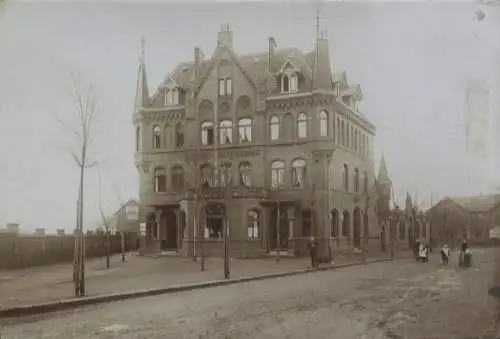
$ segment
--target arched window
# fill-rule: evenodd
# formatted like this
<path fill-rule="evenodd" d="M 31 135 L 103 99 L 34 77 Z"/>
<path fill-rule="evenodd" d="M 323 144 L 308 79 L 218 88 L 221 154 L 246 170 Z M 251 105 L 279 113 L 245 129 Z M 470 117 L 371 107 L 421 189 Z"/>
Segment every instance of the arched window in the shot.
<path fill-rule="evenodd" d="M 306 138 L 307 136 L 307 117 L 305 113 L 300 113 L 297 118 L 297 128 L 298 138 Z"/>
<path fill-rule="evenodd" d="M 280 121 L 278 117 L 277 116 L 273 116 L 270 120 L 270 139 L 274 141 L 279 139 L 280 135 Z"/>
<path fill-rule="evenodd" d="M 175 88 L 171 91 L 172 93 L 172 104 L 174 105 L 178 105 L 179 103 L 179 90 L 176 88 Z"/>
<path fill-rule="evenodd" d="M 214 184 L 214 180 L 213 169 L 211 165 L 207 164 L 203 164 L 202 166 L 201 164 L 200 170 L 201 182 L 203 186 L 213 186 Z"/>
<path fill-rule="evenodd" d="M 302 159 L 297 159 L 292 162 L 292 187 L 297 188 L 304 188 L 306 169 L 306 161 Z"/>
<path fill-rule="evenodd" d="M 341 145 L 345 147 L 346 145 L 346 133 L 345 124 L 343 120 L 341 123 Z"/>
<path fill-rule="evenodd" d="M 139 126 L 137 126 L 136 129 L 136 151 L 140 151 L 141 147 L 141 130 Z"/>
<path fill-rule="evenodd" d="M 220 143 L 221 145 L 230 144 L 232 143 L 232 121 L 228 120 L 222 120 L 220 123 Z"/>
<path fill-rule="evenodd" d="M 289 84 L 289 77 L 287 75 L 283 75 L 282 78 L 282 92 L 289 92 L 290 87 Z"/>
<path fill-rule="evenodd" d="M 163 167 L 159 167 L 154 170 L 154 191 L 157 192 L 166 192 L 166 173 L 164 168 Z"/>
<path fill-rule="evenodd" d="M 354 148 L 355 152 L 358 152 L 358 138 L 359 136 L 358 131 L 359 130 L 355 129 L 354 136 Z"/>
<path fill-rule="evenodd" d="M 328 136 L 328 114 L 325 110 L 321 111 L 319 116 L 320 120 L 320 135 L 321 137 L 325 137 Z"/>
<path fill-rule="evenodd" d="M 238 121 L 238 125 L 239 141 L 243 144 L 252 142 L 252 120 L 249 118 L 243 118 Z"/>
<path fill-rule="evenodd" d="M 173 90 L 171 89 L 166 89 L 165 98 L 165 105 L 172 105 L 173 103 L 173 97 L 174 99 Z"/>
<path fill-rule="evenodd" d="M 232 183 L 232 167 L 231 163 L 222 163 L 220 167 L 220 177 L 221 185 L 224 186 L 231 185 Z"/>
<path fill-rule="evenodd" d="M 175 189 L 183 189 L 184 187 L 185 182 L 184 175 L 184 171 L 182 167 L 180 166 L 174 166 L 171 171 L 172 181 L 172 187 Z"/>
<path fill-rule="evenodd" d="M 161 146 L 161 128 L 157 125 L 156 124 L 153 128 L 153 146 L 155 149 L 159 149 Z"/>
<path fill-rule="evenodd" d="M 338 117 L 336 120 L 336 129 L 337 131 L 336 136 L 336 140 L 337 144 L 341 144 L 342 142 L 342 138 L 341 125 L 340 120 Z"/>
<path fill-rule="evenodd" d="M 347 192 L 349 188 L 349 173 L 348 166 L 349 165 L 345 164 L 343 166 L 343 187 Z"/>
<path fill-rule="evenodd" d="M 283 161 L 276 160 L 271 163 L 271 184 L 273 188 L 278 188 L 284 184 L 284 180 L 285 164 Z"/>
<path fill-rule="evenodd" d="M 355 193 L 359 193 L 359 185 L 360 181 L 359 174 L 359 169 L 357 168 L 355 168 L 354 171 L 353 179 L 354 183 L 354 191 Z"/>
<path fill-rule="evenodd" d="M 202 145 L 207 146 L 213 145 L 214 140 L 214 136 L 213 123 L 210 121 L 206 121 L 201 124 L 201 135 Z"/>
<path fill-rule="evenodd" d="M 257 210 L 251 209 L 253 210 L 248 211 L 247 216 L 248 239 L 255 240 L 260 238 L 260 234 L 259 213 Z"/>
<path fill-rule="evenodd" d="M 249 162 L 241 162 L 239 166 L 240 184 L 247 187 L 251 187 L 252 186 L 251 175 L 252 170 L 251 165 Z"/>
<path fill-rule="evenodd" d="M 178 148 L 182 148 L 184 145 L 184 133 L 182 125 L 179 123 L 178 123 L 175 128 L 176 142 L 176 147 Z"/>
<path fill-rule="evenodd" d="M 364 172 L 363 182 L 363 186 L 364 194 L 367 194 L 368 192 L 368 176 L 367 172 Z"/>
<path fill-rule="evenodd" d="M 354 128 L 351 124 L 350 133 L 350 141 L 349 148 L 352 149 L 354 148 L 354 139 L 355 137 L 354 132 Z"/>

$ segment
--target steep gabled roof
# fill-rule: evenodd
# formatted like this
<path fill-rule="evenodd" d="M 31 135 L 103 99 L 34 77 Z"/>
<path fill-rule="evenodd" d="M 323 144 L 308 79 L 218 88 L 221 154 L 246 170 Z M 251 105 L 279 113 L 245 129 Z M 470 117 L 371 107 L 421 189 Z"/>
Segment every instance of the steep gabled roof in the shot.
<path fill-rule="evenodd" d="M 500 204 L 500 194 L 494 194 L 492 195 L 483 195 L 467 197 L 448 197 L 448 199 L 453 201 L 468 211 L 473 212 L 484 212 L 488 211 L 492 209 Z"/>

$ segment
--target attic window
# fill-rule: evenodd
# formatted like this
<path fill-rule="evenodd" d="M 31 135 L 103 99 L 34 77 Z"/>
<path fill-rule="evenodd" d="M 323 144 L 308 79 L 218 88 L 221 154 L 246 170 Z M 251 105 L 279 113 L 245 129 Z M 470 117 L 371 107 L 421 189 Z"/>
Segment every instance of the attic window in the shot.
<path fill-rule="evenodd" d="M 284 93 L 294 93 L 298 91 L 298 75 L 295 73 L 286 73 L 282 75 L 281 82 L 281 92 Z"/>
<path fill-rule="evenodd" d="M 179 104 L 179 92 L 178 88 L 168 88 L 166 89 L 165 90 L 165 105 L 175 105 Z"/>

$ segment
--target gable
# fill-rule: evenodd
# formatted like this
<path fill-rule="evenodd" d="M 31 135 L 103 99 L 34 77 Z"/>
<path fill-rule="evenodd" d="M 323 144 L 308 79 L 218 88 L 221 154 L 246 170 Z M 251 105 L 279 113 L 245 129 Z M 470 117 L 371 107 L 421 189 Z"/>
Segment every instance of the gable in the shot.
<path fill-rule="evenodd" d="M 243 76 L 251 86 L 255 89 L 257 88 L 255 83 L 250 77 L 240 63 L 236 54 L 229 48 L 224 46 L 217 48 L 210 61 L 210 65 L 201 77 L 199 81 L 195 86 L 195 92 L 199 93 L 211 75 L 217 68 L 220 62 L 224 59 L 228 59 L 243 75 Z"/>

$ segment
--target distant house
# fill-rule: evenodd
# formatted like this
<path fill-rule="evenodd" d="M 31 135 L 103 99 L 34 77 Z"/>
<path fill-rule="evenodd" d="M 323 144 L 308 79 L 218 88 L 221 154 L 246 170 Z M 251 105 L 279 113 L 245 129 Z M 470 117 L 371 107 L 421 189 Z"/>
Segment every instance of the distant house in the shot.
<path fill-rule="evenodd" d="M 431 225 L 432 238 L 438 241 L 445 241 L 451 244 L 457 244 L 463 237 L 467 237 L 471 242 L 480 242 L 485 241 L 497 233 L 493 230 L 497 227 L 500 227 L 500 194 L 482 195 L 467 197 L 446 197 L 430 209 L 429 214 Z"/>
<path fill-rule="evenodd" d="M 129 232 L 140 233 L 140 222 L 145 219 L 142 209 L 138 200 L 134 199 L 131 199 L 122 205 L 120 207 L 113 216 L 115 221 L 117 231 Z"/>

